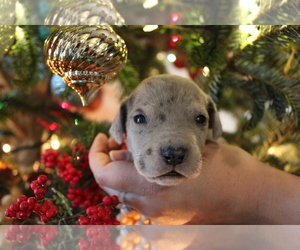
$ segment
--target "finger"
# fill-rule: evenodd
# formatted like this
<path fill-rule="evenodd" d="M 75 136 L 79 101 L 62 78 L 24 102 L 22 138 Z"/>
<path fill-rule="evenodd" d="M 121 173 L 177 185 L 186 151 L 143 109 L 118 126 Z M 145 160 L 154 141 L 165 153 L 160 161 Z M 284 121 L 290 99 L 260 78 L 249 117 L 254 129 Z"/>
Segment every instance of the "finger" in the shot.
<path fill-rule="evenodd" d="M 106 187 L 102 186 L 102 189 L 106 191 L 110 196 L 114 195 L 118 196 L 118 198 L 120 202 L 130 206 L 131 207 L 136 209 L 137 210 L 141 209 L 144 205 L 144 199 L 141 195 L 133 194 L 135 193 L 125 192 L 121 191 Z"/>
<path fill-rule="evenodd" d="M 108 154 L 109 150 L 108 143 L 107 135 L 101 133 L 96 136 L 90 149 L 89 156 L 89 161 L 91 169 L 94 172 L 95 169 L 97 168 L 106 166 L 111 160 Z"/>
<path fill-rule="evenodd" d="M 113 150 L 109 152 L 109 154 L 110 158 L 114 161 L 132 161 L 132 157 L 131 153 L 127 150 Z"/>
<path fill-rule="evenodd" d="M 108 141 L 108 139 L 106 135 L 102 133 L 99 133 L 95 138 L 91 147 L 90 150 L 93 153 L 102 152 L 108 154 L 109 150 L 110 152 Z"/>
<path fill-rule="evenodd" d="M 109 163 L 104 167 L 91 167 L 96 180 L 99 185 L 118 190 L 126 192 L 131 192 L 140 195 L 152 194 L 157 192 L 165 187 L 159 185 L 155 183 L 151 183 L 146 180 L 143 176 L 138 173 L 132 162 L 128 161 L 113 161 Z"/>
<path fill-rule="evenodd" d="M 118 144 L 111 136 L 108 140 L 108 144 L 110 149 L 113 150 L 121 149 L 122 145 Z"/>

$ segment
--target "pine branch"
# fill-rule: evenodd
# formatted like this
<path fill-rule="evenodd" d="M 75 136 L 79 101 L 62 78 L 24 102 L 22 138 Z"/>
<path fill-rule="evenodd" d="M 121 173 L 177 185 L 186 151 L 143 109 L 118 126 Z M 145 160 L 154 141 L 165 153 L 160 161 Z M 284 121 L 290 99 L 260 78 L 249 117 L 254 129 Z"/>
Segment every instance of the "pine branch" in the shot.
<path fill-rule="evenodd" d="M 12 76 L 12 82 L 18 89 L 26 91 L 30 91 L 38 82 L 46 78 L 49 72 L 44 63 L 44 59 L 42 51 L 42 41 L 39 40 L 37 34 L 37 26 L 18 26 L 16 30 L 16 41 L 7 56 L 3 58 L 3 62 L 5 70 L 11 71 L 7 73 Z"/>
<path fill-rule="evenodd" d="M 45 99 L 41 97 L 23 92 L 14 91 L 8 94 L 0 96 L 0 106 L 4 106 L 0 111 L 0 118 L 9 117 L 17 111 L 26 116 L 31 116 L 39 119 L 43 121 L 47 124 L 55 123 L 60 124 L 62 130 L 68 132 L 71 126 L 75 126 L 74 121 L 75 119 L 82 120 L 82 118 L 80 115 L 61 108 L 57 103 L 50 100 Z"/>
<path fill-rule="evenodd" d="M 248 45 L 241 50 L 237 52 L 237 56 L 244 59 L 250 59 L 262 53 L 263 54 L 273 49 L 279 50 L 283 48 L 287 48 L 289 45 L 289 43 L 295 43 L 300 42 L 300 26 L 273 26 L 269 29 L 263 28 L 263 26 L 260 26 L 257 28 L 261 29 L 261 33 L 253 43 Z"/>
<path fill-rule="evenodd" d="M 283 24 L 299 24 L 300 20 L 300 10 L 299 12 L 300 6 L 300 2 L 296 0 L 281 1 L 275 0 L 277 1 L 271 1 L 271 3 L 265 4 L 262 3 L 268 1 L 260 1 L 261 5 L 260 4 L 261 10 L 260 12 L 253 22 L 253 24 L 258 24 L 263 25 L 270 24 L 274 25 Z"/>
<path fill-rule="evenodd" d="M 299 126 L 300 112 L 300 98 L 298 94 L 300 91 L 300 85 L 298 80 L 294 79 L 288 79 L 279 71 L 273 68 L 271 68 L 265 65 L 260 65 L 254 64 L 250 62 L 238 61 L 236 64 L 237 71 L 248 77 L 253 80 L 247 81 L 247 89 L 252 91 L 254 99 L 257 99 L 256 93 L 259 96 L 264 95 L 265 101 L 271 101 L 271 108 L 275 110 L 277 119 L 281 120 L 287 112 L 289 105 L 295 115 L 295 120 L 294 122 L 297 127 Z M 256 110 L 263 110 L 264 102 L 255 100 Z M 260 105 L 260 108 L 257 106 Z M 245 83 L 243 86 L 245 87 Z"/>

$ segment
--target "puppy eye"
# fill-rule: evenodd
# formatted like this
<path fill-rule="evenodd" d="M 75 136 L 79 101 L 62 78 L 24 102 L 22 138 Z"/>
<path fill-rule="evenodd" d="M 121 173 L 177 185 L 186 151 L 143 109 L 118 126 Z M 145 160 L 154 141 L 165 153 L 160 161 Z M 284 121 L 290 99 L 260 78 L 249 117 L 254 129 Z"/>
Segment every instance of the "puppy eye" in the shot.
<path fill-rule="evenodd" d="M 134 122 L 139 124 L 146 123 L 146 119 L 144 115 L 137 115 L 135 116 L 134 117 Z"/>
<path fill-rule="evenodd" d="M 206 121 L 206 117 L 203 115 L 199 115 L 198 117 L 197 115 L 196 122 L 199 124 L 204 124 Z"/>

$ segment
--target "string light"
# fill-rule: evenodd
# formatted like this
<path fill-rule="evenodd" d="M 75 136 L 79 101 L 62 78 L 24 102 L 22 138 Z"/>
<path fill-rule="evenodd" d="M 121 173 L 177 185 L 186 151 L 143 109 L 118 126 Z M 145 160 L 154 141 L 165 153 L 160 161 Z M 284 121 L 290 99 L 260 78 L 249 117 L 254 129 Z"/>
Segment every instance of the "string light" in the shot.
<path fill-rule="evenodd" d="M 58 136 L 54 134 L 54 135 L 51 136 L 51 140 L 50 144 L 52 149 L 56 150 L 59 149 L 60 145 L 60 141 L 58 140 Z"/>
<path fill-rule="evenodd" d="M 143 4 L 143 8 L 148 9 L 152 8 L 158 4 L 158 0 L 145 0 L 145 2 Z"/>
<path fill-rule="evenodd" d="M 11 150 L 11 146 L 10 145 L 6 143 L 6 145 L 5 143 L 2 147 L 3 152 L 5 153 L 9 153 Z"/>
<path fill-rule="evenodd" d="M 171 53 L 167 55 L 167 58 L 169 62 L 175 62 L 177 58 L 175 54 Z"/>
<path fill-rule="evenodd" d="M 158 28 L 158 25 L 145 25 L 143 29 L 144 32 L 150 32 Z"/>
<path fill-rule="evenodd" d="M 205 77 L 209 77 L 210 75 L 210 69 L 206 66 L 205 66 L 202 71 L 203 76 Z"/>

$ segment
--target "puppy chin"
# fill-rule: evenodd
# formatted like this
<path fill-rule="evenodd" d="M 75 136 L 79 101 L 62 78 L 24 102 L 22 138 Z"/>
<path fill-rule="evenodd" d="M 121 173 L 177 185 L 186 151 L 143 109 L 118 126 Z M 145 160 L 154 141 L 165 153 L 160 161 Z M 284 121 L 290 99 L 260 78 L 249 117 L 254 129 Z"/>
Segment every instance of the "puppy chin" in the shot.
<path fill-rule="evenodd" d="M 150 182 L 154 182 L 159 185 L 164 186 L 174 186 L 179 184 L 184 181 L 188 179 L 187 177 L 169 177 L 165 176 L 167 177 L 144 177 Z"/>

